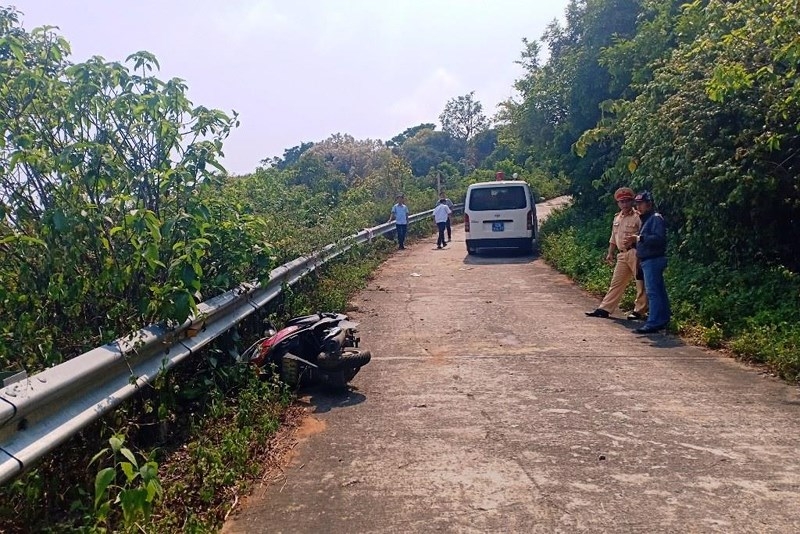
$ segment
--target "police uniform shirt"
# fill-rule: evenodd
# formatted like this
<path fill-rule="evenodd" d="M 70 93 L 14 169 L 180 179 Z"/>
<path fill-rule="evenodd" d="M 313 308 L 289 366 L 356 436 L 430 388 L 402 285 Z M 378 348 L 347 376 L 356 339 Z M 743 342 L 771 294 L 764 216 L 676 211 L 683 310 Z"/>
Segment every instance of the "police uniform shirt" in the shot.
<path fill-rule="evenodd" d="M 620 212 L 615 215 L 613 222 L 611 236 L 608 242 L 615 244 L 618 250 L 625 251 L 628 249 L 624 241 L 626 237 L 638 234 L 641 224 L 639 216 L 633 209 L 630 214 L 626 215 Z"/>

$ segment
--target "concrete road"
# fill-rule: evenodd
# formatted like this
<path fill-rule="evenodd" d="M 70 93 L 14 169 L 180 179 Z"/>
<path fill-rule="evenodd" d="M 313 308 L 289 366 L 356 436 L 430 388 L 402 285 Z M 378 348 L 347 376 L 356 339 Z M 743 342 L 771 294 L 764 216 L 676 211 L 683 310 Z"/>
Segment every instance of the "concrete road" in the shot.
<path fill-rule="evenodd" d="M 436 251 L 434 238 L 415 243 L 386 262 L 368 288 L 355 298 L 352 316 L 361 321 L 362 346 L 373 351 L 373 361 L 353 380 L 354 391 L 339 397 L 313 391 L 306 399 L 309 414 L 296 436 L 299 441 L 284 477 L 255 491 L 225 525 L 224 532 L 663 532 L 800 532 L 800 395 L 798 389 L 716 353 L 686 346 L 670 335 L 638 336 L 630 332 L 637 324 L 620 319 L 587 318 L 583 314 L 598 303 L 536 257 L 493 254 L 467 257 L 462 229 L 457 227 L 450 247 Z"/>

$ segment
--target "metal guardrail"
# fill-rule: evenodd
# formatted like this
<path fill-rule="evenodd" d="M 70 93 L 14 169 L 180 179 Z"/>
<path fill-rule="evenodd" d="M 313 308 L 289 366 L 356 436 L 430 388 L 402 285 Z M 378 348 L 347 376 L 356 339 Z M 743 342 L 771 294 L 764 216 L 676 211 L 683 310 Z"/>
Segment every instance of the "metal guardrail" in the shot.
<path fill-rule="evenodd" d="M 170 369 L 192 355 L 279 295 L 284 284 L 291 285 L 320 266 L 350 249 L 394 230 L 394 221 L 359 232 L 308 256 L 300 257 L 271 271 L 268 284 L 246 283 L 198 305 L 199 313 L 176 328 L 169 329 L 161 325 L 148 327 L 82 354 L 57 366 L 5 386 L 0 391 L 0 484 L 7 482 L 50 452 L 86 426 L 146 386 L 162 372 Z M 432 209 L 409 216 L 409 224 L 431 217 Z M 456 212 L 464 206 L 456 205 Z"/>

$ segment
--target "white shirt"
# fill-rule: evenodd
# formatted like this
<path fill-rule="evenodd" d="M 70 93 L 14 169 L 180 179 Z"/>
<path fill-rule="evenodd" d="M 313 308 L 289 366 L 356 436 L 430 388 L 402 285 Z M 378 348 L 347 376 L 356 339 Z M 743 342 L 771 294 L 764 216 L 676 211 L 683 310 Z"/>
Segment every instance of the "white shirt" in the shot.
<path fill-rule="evenodd" d="M 434 219 L 436 223 L 445 222 L 447 221 L 448 217 L 453 211 L 445 204 L 439 203 L 434 209 Z"/>

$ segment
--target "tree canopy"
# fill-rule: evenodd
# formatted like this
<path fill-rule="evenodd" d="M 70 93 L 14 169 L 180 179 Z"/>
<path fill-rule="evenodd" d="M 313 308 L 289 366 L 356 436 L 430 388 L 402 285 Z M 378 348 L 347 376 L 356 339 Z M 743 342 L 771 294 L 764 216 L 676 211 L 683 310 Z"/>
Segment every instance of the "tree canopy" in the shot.
<path fill-rule="evenodd" d="M 0 323 L 0 364 L 11 355 L 40 356 L 40 364 L 49 365 L 80 346 L 91 346 L 155 320 L 183 321 L 204 295 L 215 293 L 269 265 L 269 250 L 258 225 L 233 213 L 233 207 L 202 193 L 220 185 L 224 170 L 219 163 L 223 141 L 237 122 L 236 116 L 190 103 L 183 80 L 160 80 L 152 74 L 159 68 L 155 57 L 146 52 L 132 53 L 123 64 L 94 57 L 83 63 L 70 63 L 68 42 L 48 26 L 27 32 L 19 24 L 17 11 L 0 7 L 0 280 L 0 305 L 4 316 L 18 319 Z M 231 252 L 214 257 L 214 251 L 222 251 L 227 231 L 241 234 L 235 242 L 224 245 Z M 255 253 L 245 263 L 238 247 Z"/>
<path fill-rule="evenodd" d="M 573 0 L 568 7 L 565 26 L 554 22 L 541 39 L 551 53 L 544 66 L 537 60 L 538 45 L 524 40 L 521 63 L 528 69 L 525 76 L 516 83 L 520 99 L 504 103 L 501 139 L 506 139 L 518 158 L 525 152 L 551 170 L 569 174 L 572 191 L 585 210 L 602 210 L 609 192 L 623 184 L 652 189 L 669 216 L 686 255 L 705 260 L 756 261 L 779 262 L 796 269 L 800 266 L 800 255 L 794 245 L 800 238 L 800 194 L 797 177 L 798 107 L 794 80 L 797 72 L 800 22 L 794 2 L 757 0 L 680 2 L 673 0 Z"/>
<path fill-rule="evenodd" d="M 442 113 L 439 117 L 443 131 L 455 138 L 465 142 L 470 140 L 477 134 L 485 130 L 490 126 L 490 122 L 483 113 L 483 107 L 481 103 L 475 99 L 474 91 L 464 95 L 448 100 Z"/>

